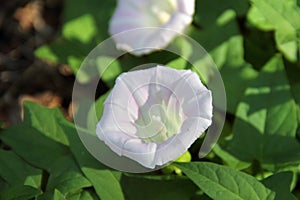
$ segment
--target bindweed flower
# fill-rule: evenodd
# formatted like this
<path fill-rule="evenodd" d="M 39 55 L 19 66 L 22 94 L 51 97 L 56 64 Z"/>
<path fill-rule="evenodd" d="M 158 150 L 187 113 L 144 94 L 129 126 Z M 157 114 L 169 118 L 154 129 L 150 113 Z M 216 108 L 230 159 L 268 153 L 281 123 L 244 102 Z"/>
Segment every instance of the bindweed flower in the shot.
<path fill-rule="evenodd" d="M 191 23 L 195 7 L 195 0 L 165 0 L 161 1 L 157 0 L 118 0 L 118 4 L 110 23 L 109 31 L 116 43 L 118 49 L 128 51 L 137 56 L 150 53 L 155 50 L 161 49 L 167 46 L 171 40 L 175 37 L 177 33 L 182 33 L 187 26 Z M 114 35 L 122 32 L 137 29 L 148 28 L 150 27 L 154 27 L 157 29 L 145 29 L 141 35 L 141 31 L 134 32 L 130 32 L 130 34 L 126 34 Z"/>
<path fill-rule="evenodd" d="M 162 66 L 157 66 L 152 68 L 128 72 L 120 75 L 117 79 L 114 87 L 104 103 L 104 110 L 103 115 L 97 126 L 96 132 L 99 138 L 115 152 L 120 156 L 125 156 L 136 161 L 145 167 L 153 169 L 156 166 L 161 166 L 175 159 L 184 153 L 199 136 L 211 125 L 212 119 L 212 98 L 211 93 L 201 82 L 197 74 L 189 70 L 177 70 Z"/>

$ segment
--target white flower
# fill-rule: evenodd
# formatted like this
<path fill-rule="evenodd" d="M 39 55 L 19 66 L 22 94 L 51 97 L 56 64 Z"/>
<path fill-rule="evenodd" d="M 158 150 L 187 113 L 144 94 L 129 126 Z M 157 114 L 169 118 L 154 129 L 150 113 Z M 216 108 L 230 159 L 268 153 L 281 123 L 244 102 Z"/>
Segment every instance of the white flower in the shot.
<path fill-rule="evenodd" d="M 103 115 L 97 126 L 97 136 L 116 153 L 120 156 L 125 156 L 134 160 L 146 167 L 152 169 L 156 166 L 161 166 L 175 159 L 185 152 L 196 139 L 210 126 L 212 118 L 212 98 L 211 93 L 201 82 L 197 74 L 189 70 L 177 70 L 162 66 L 157 66 L 152 68 L 124 73 L 119 76 L 114 87 L 104 103 L 104 110 Z"/>
<path fill-rule="evenodd" d="M 195 0 L 118 0 L 118 4 L 110 23 L 109 31 L 116 43 L 118 49 L 128 51 L 137 56 L 150 53 L 151 52 L 166 47 L 169 43 L 178 33 L 182 33 L 187 26 L 191 23 L 195 7 Z M 133 30 L 138 29 L 136 32 L 131 31 L 127 34 L 114 35 L 126 31 Z M 140 29 L 152 27 L 152 29 L 148 29 L 140 30 Z"/>

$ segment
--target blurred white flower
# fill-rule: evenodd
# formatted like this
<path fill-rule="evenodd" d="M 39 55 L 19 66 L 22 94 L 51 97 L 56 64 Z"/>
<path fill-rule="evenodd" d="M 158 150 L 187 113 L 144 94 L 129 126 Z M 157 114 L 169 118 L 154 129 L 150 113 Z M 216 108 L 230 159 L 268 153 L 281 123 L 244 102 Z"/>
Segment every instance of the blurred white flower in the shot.
<path fill-rule="evenodd" d="M 137 56 L 150 53 L 151 52 L 166 47 L 169 43 L 178 33 L 182 33 L 187 26 L 191 23 L 195 7 L 195 0 L 122 0 L 118 0 L 118 4 L 110 23 L 109 31 L 116 43 L 118 49 L 128 51 Z M 114 35 L 122 32 L 137 29 L 148 28 L 150 27 L 154 29 L 146 29 L 143 31 L 131 32 L 127 34 Z"/>
<path fill-rule="evenodd" d="M 144 166 L 152 169 L 156 166 L 161 166 L 175 159 L 184 153 L 197 138 L 210 126 L 212 118 L 212 98 L 211 93 L 201 82 L 197 74 L 189 70 L 177 70 L 162 66 L 157 66 L 152 68 L 134 71 L 121 74 L 117 79 L 114 87 L 104 103 L 104 112 L 102 117 L 97 126 L 97 135 L 113 151 L 119 155 L 129 157 Z"/>

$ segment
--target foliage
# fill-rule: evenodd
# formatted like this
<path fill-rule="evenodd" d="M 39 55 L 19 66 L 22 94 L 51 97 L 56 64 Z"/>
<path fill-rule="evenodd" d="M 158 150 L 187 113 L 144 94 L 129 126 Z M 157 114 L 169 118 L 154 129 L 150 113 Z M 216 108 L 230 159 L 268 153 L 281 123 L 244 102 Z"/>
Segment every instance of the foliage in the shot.
<path fill-rule="evenodd" d="M 300 2 L 295 0 L 227 0 L 197 0 L 194 22 L 187 31 L 187 35 L 199 42 L 208 52 L 219 68 L 226 88 L 228 111 L 224 129 L 218 143 L 207 157 L 199 159 L 197 155 L 201 142 L 201 138 L 189 149 L 192 159 L 185 159 L 186 163 L 179 162 L 154 173 L 136 175 L 115 171 L 101 164 L 87 152 L 80 140 L 73 123 L 67 121 L 59 109 L 48 109 L 33 103 L 25 103 L 23 124 L 0 129 L 0 199 L 100 199 L 104 200 L 141 199 L 217 199 L 293 199 L 300 198 L 300 184 L 298 180 L 300 169 L 300 92 L 300 62 L 299 58 L 300 36 Z M 37 57 L 50 61 L 69 65 L 76 74 L 84 58 L 95 46 L 109 37 L 108 30 L 109 19 L 116 5 L 116 1 L 108 0 L 73 1 L 65 0 L 64 21 L 61 33 L 52 44 L 39 47 L 35 53 Z M 115 79 L 120 73 L 136 65 L 150 62 L 165 64 L 175 68 L 193 68 L 183 59 L 167 52 L 157 52 L 150 55 L 137 58 L 129 54 L 124 55 L 113 63 L 111 68 L 102 75 L 102 81 L 111 89 Z M 176 45 L 184 54 L 189 54 L 188 44 L 176 39 L 169 45 Z M 97 118 L 101 117 L 103 111 L 102 105 L 108 93 L 96 100 Z M 78 77 L 82 83 L 90 82 L 90 77 Z M 105 62 L 105 57 L 98 63 Z"/>

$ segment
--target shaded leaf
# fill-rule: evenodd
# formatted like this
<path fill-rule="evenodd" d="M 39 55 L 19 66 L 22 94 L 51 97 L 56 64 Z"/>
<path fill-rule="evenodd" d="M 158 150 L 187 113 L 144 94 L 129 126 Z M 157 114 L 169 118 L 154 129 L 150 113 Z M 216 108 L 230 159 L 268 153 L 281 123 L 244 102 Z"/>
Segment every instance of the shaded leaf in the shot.
<path fill-rule="evenodd" d="M 79 137 L 73 124 L 66 121 L 61 123 L 66 124 L 66 134 L 69 140 L 70 144 L 70 148 L 72 152 L 75 157 L 77 162 L 84 174 L 87 178 L 92 184 L 97 194 L 101 199 L 106 200 L 120 200 L 124 199 L 123 193 L 120 184 L 120 172 L 116 172 L 108 169 L 93 157 L 89 153 L 83 145 Z M 88 134 L 90 133 L 85 133 Z"/>
<path fill-rule="evenodd" d="M 288 78 L 291 89 L 291 92 L 293 97 L 295 101 L 298 105 L 299 108 L 300 106 L 300 92 L 299 94 L 300 88 L 300 81 L 299 77 L 300 71 L 300 62 L 294 63 L 290 63 L 292 62 L 285 61 L 284 63 L 286 67 L 285 69 L 286 69 L 287 78 Z"/>
<path fill-rule="evenodd" d="M 9 186 L 9 185 L 6 181 L 1 178 L 3 177 L 0 177 L 0 192 L 8 188 Z"/>
<path fill-rule="evenodd" d="M 35 129 L 31 127 L 23 125 L 24 126 L 16 126 L 10 127 L 2 132 L 2 134 L 0 134 L 0 138 L 7 144 L 20 156 L 31 164 L 45 170 L 49 172 L 53 169 L 51 167 L 60 163 L 55 163 L 59 160 L 61 162 L 60 158 L 62 158 L 70 154 L 68 147 L 52 140 L 45 136 Z"/>
<path fill-rule="evenodd" d="M 67 199 L 70 200 L 97 200 L 98 198 L 92 195 L 87 191 L 83 191 L 80 193 L 78 193 L 68 197 Z"/>
<path fill-rule="evenodd" d="M 276 193 L 275 200 L 283 200 L 281 199 L 288 200 L 296 200 L 297 198 L 292 194 L 290 190 L 293 177 L 293 176 L 292 172 L 281 172 L 277 174 L 275 174 L 263 180 L 262 181 L 263 184 L 270 189 Z"/>
<path fill-rule="evenodd" d="M 201 27 L 206 28 L 215 23 L 219 17 L 221 15 L 225 12 L 229 10 L 234 10 L 237 14 L 237 15 L 241 16 L 245 15 L 248 9 L 249 5 L 247 0 L 242 0 L 238 1 L 232 0 L 225 1 L 219 0 L 204 0 L 200 1 L 196 1 L 196 8 L 194 20 L 196 23 L 201 25 Z"/>
<path fill-rule="evenodd" d="M 68 139 L 65 133 L 66 130 L 65 125 L 57 122 L 62 122 L 66 120 L 58 108 L 50 109 L 46 108 L 34 103 L 30 102 L 26 102 L 24 105 L 24 120 L 23 124 L 34 127 L 46 136 L 58 142 L 63 144 L 68 145 Z M 52 163 L 51 168 L 51 173 L 47 185 L 47 191 L 53 191 L 55 187 L 61 191 L 65 195 L 71 193 L 85 187 L 90 187 L 91 183 L 83 176 L 79 168 L 72 155 L 73 154 L 66 154 L 59 157 Z"/>
<path fill-rule="evenodd" d="M 224 160 L 225 164 L 232 168 L 237 169 L 235 170 L 240 170 L 245 169 L 249 167 L 250 167 L 251 163 L 247 162 L 244 162 L 236 158 L 231 154 L 224 150 L 222 148 L 219 144 L 216 144 L 213 149 L 214 152 L 220 157 Z"/>
<path fill-rule="evenodd" d="M 51 162 L 52 171 L 58 173 L 52 175 L 49 181 L 52 182 L 49 187 L 52 188 L 56 187 L 61 189 L 60 186 L 55 185 L 65 180 L 71 178 L 69 185 L 61 185 L 61 187 L 67 187 L 60 192 L 67 192 L 69 188 L 78 189 L 79 185 L 73 184 L 72 175 L 63 171 L 72 169 L 77 171 L 78 165 L 90 182 L 88 182 L 79 174 L 75 176 L 76 181 L 80 181 L 80 185 L 83 187 L 87 187 L 91 182 L 99 197 L 104 200 L 109 199 L 123 199 L 122 189 L 121 189 L 118 177 L 120 176 L 120 172 L 113 172 L 109 170 L 93 157 L 89 153 L 83 145 L 79 137 L 74 125 L 63 118 L 59 110 L 55 109 L 48 109 L 37 105 L 27 104 L 31 108 L 32 106 L 34 111 L 45 112 L 50 116 L 55 123 L 55 126 L 60 127 L 63 132 L 62 132 L 67 139 L 69 147 L 64 155 L 53 155 L 57 159 Z M 53 146 L 57 145 L 56 152 L 59 148 L 65 146 L 57 143 L 52 140 L 49 141 L 54 142 Z M 43 120 L 41 125 L 42 127 L 47 126 L 47 120 L 49 117 L 47 119 Z M 69 153 L 74 156 L 77 163 L 76 165 L 72 157 Z M 48 132 L 53 136 L 55 132 Z M 36 160 L 40 160 L 40 158 L 36 158 Z M 65 163 L 65 165 L 61 165 L 61 163 Z M 39 147 L 34 148 L 39 150 Z M 38 114 L 35 112 L 34 116 Z M 34 108 L 38 108 L 37 110 Z"/>
<path fill-rule="evenodd" d="M 259 70 L 272 58 L 277 51 L 276 46 L 276 44 L 273 37 L 273 32 L 266 32 L 260 31 L 255 27 L 251 27 L 251 26 L 246 29 L 244 35 L 243 33 L 244 38 L 244 42 L 245 60 L 250 63 L 251 63 L 254 69 Z"/>
<path fill-rule="evenodd" d="M 18 186 L 14 186 L 7 189 L 6 189 L 0 193 L 0 199 L 7 200 L 28 200 L 36 197 L 43 193 L 38 189 L 30 186 L 22 185 L 24 186 L 20 185 Z"/>
<path fill-rule="evenodd" d="M 5 181 L 11 185 L 28 185 L 33 187 L 38 188 L 40 187 L 42 171 L 31 166 L 14 153 L 15 152 L 9 151 L 5 151 L 0 149 L 0 177 L 4 179 Z"/>
<path fill-rule="evenodd" d="M 71 194 L 67 194 L 65 195 L 57 189 L 55 189 L 52 191 L 47 192 L 42 195 L 38 197 L 38 200 L 46 200 L 50 199 L 59 200 L 98 200 L 98 198 L 97 197 L 92 195 L 89 191 L 83 190 L 79 190 Z"/>
<path fill-rule="evenodd" d="M 135 200 L 141 200 L 139 199 L 150 200 L 154 199 L 157 200 L 163 200 L 167 199 L 178 200 L 187 200 L 194 196 L 195 192 L 196 192 L 197 188 L 192 182 L 184 177 L 176 176 L 136 176 L 124 174 L 121 181 L 125 193 L 126 199 Z"/>

